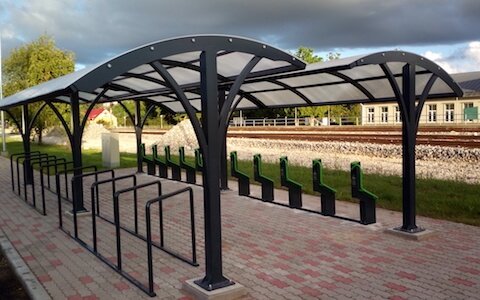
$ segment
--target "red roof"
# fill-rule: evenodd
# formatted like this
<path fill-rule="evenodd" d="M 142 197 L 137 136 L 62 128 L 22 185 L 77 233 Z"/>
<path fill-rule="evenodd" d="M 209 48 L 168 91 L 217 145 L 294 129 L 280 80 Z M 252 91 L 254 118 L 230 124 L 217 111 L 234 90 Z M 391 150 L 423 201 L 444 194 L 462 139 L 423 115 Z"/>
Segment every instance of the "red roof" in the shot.
<path fill-rule="evenodd" d="M 93 109 L 88 116 L 89 121 L 90 120 L 93 120 L 105 110 L 104 108 L 96 108 L 98 109 Z"/>

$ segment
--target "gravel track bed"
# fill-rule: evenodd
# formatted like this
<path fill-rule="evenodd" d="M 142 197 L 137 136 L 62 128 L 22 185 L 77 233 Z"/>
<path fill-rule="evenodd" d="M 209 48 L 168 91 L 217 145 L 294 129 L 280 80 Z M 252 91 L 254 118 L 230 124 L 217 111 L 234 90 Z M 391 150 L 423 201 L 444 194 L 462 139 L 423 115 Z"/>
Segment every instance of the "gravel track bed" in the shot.
<path fill-rule="evenodd" d="M 402 149 L 400 145 L 377 144 L 353 142 L 323 142 L 295 141 L 240 138 L 227 138 L 227 151 L 237 151 L 239 159 L 251 160 L 254 154 L 261 153 L 264 161 L 277 163 L 281 156 L 288 156 L 291 164 L 311 167 L 312 159 L 322 159 L 326 168 L 349 171 L 351 161 L 360 161 L 365 172 L 388 175 L 402 175 Z M 474 183 L 480 183 L 480 148 L 446 147 L 440 146 L 418 145 L 416 149 L 416 169 L 418 178 L 429 178 L 444 179 Z M 156 144 L 160 147 L 167 145 L 171 146 L 172 153 L 178 153 L 179 146 L 185 146 L 188 155 L 193 155 L 193 150 L 198 147 L 196 138 L 191 123 L 187 120 L 180 123 L 163 135 L 145 135 L 141 138 L 146 145 L 147 153 L 151 151 L 151 145 Z M 95 126 L 86 130 L 83 140 L 83 148 L 101 149 L 101 133 L 109 131 Z M 121 134 L 120 151 L 125 152 L 136 152 L 135 134 Z M 159 155 L 164 153 L 161 147 Z"/>

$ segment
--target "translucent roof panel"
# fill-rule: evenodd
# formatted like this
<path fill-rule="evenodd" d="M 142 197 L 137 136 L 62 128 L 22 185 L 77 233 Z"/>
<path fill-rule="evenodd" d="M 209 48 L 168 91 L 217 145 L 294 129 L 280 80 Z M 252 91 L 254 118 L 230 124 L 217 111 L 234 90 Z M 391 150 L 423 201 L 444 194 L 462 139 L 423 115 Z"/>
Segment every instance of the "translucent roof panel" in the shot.
<path fill-rule="evenodd" d="M 256 105 L 252 102 L 247 99 L 243 98 L 237 106 L 237 109 L 252 109 L 257 107 L 257 105 Z"/>
<path fill-rule="evenodd" d="M 338 72 L 342 74 L 343 74 L 354 80 L 376 77 L 380 76 L 384 76 L 383 70 L 377 65 L 365 65 L 367 66 L 361 66 L 353 69 L 343 70 Z"/>
<path fill-rule="evenodd" d="M 201 52 L 199 51 L 191 51 L 193 52 L 188 52 L 174 55 L 168 56 L 162 59 L 164 60 L 168 60 L 185 63 L 190 62 L 198 62 Z"/>
<path fill-rule="evenodd" d="M 151 66 L 147 64 L 143 64 L 143 65 L 137 67 L 129 71 L 129 73 L 138 74 L 146 74 L 152 72 L 154 72 L 154 70 Z"/>
<path fill-rule="evenodd" d="M 152 43 L 129 51 L 105 62 L 95 65 L 26 90 L 7 98 L 0 103 L 0 107 L 11 107 L 22 103 L 52 99 L 68 100 L 72 92 L 79 91 L 79 96 L 82 101 L 93 101 L 105 87 L 109 89 L 102 98 L 101 102 L 118 101 L 132 98 L 139 99 L 150 99 L 163 105 L 176 112 L 183 112 L 183 108 L 170 86 L 160 74 L 152 66 L 156 63 L 161 63 L 180 88 L 185 90 L 185 95 L 196 109 L 201 109 L 200 100 L 200 58 L 203 43 L 210 50 L 212 41 L 222 46 L 217 49 L 217 79 L 220 88 L 230 89 L 235 80 L 249 62 L 258 54 L 261 58 L 244 81 L 239 92 L 243 99 L 236 109 L 259 107 L 283 107 L 330 104 L 338 104 L 374 101 L 385 101 L 396 100 L 385 71 L 380 67 L 384 63 L 390 70 L 401 90 L 402 84 L 402 70 L 407 62 L 415 65 L 416 97 L 421 95 L 431 75 L 435 73 L 438 77 L 429 95 L 441 97 L 453 97 L 462 95 L 462 91 L 457 83 L 440 67 L 427 59 L 414 54 L 397 51 L 390 51 L 350 57 L 307 65 L 285 52 L 245 39 L 239 45 L 239 52 L 230 47 L 241 39 L 222 36 L 197 36 L 185 37 Z M 461 85 L 471 93 L 477 86 L 475 79 L 470 76 L 469 82 Z M 257 53 L 251 49 L 260 49 Z"/>
<path fill-rule="evenodd" d="M 395 96 L 388 80 L 389 79 L 378 79 L 380 80 L 376 80 L 362 81 L 360 84 L 376 98 L 378 99 L 391 98 L 395 97 Z"/>
<path fill-rule="evenodd" d="M 179 67 L 175 67 L 173 68 L 169 68 L 168 71 L 170 75 L 174 78 L 177 83 L 181 85 L 198 83 L 200 80 L 200 73 L 197 71 L 192 70 L 185 68 Z"/>
<path fill-rule="evenodd" d="M 162 88 L 166 87 L 157 83 L 142 79 L 138 78 L 130 77 L 131 78 L 121 80 L 114 82 L 118 85 L 131 89 L 138 91 L 153 90 Z"/>
<path fill-rule="evenodd" d="M 289 105 L 297 105 L 301 106 L 307 103 L 299 97 L 299 96 L 292 92 L 287 90 L 283 90 L 281 91 L 272 91 L 268 92 L 252 93 L 254 97 L 261 101 L 265 106 L 279 106 L 288 104 Z"/>
<path fill-rule="evenodd" d="M 225 77 L 229 77 L 238 75 L 248 63 L 255 55 L 245 53 L 241 53 L 233 52 L 235 53 L 230 53 L 223 55 L 218 56 L 217 61 L 217 70 L 218 74 Z"/>
<path fill-rule="evenodd" d="M 310 85 L 318 85 L 322 84 L 342 81 L 343 80 L 338 77 L 327 73 L 316 73 L 318 74 L 314 74 L 302 76 L 298 76 L 287 78 L 277 80 L 288 85 L 292 87 L 298 87 Z"/>
<path fill-rule="evenodd" d="M 348 83 L 343 84 L 331 85 L 326 86 L 306 88 L 302 88 L 297 90 L 309 98 L 313 103 L 318 104 L 324 102 L 347 101 L 363 100 L 368 99 L 364 94 L 355 87 Z"/>
<path fill-rule="evenodd" d="M 271 69 L 275 69 L 285 67 L 289 65 L 289 63 L 285 61 L 274 61 L 267 58 L 262 58 L 254 68 L 252 69 L 252 73 L 260 72 Z"/>
<path fill-rule="evenodd" d="M 242 90 L 246 92 L 249 92 L 261 90 L 266 90 L 283 89 L 280 85 L 267 81 L 261 81 L 263 82 L 259 82 L 248 84 L 243 84 L 241 87 Z"/>

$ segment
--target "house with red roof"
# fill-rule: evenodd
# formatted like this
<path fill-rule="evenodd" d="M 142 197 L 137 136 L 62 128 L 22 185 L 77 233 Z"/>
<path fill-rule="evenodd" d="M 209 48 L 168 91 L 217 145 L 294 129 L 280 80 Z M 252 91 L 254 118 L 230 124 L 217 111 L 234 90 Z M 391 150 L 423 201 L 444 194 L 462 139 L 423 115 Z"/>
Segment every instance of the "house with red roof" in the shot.
<path fill-rule="evenodd" d="M 89 121 L 94 123 L 101 124 L 111 127 L 117 127 L 118 123 L 117 122 L 117 118 L 108 110 L 104 108 L 95 108 L 89 113 L 88 118 Z"/>

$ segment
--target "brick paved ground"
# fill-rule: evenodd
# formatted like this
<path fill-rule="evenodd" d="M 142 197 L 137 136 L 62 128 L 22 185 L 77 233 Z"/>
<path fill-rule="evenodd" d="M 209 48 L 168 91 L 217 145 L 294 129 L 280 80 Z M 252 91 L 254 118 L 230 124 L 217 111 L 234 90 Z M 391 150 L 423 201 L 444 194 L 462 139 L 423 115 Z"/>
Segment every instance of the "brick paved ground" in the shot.
<path fill-rule="evenodd" d="M 425 241 L 409 241 L 383 233 L 383 229 L 401 225 L 401 213 L 377 209 L 378 224 L 367 226 L 265 203 L 236 195 L 236 184 L 229 182 L 233 190 L 222 193 L 222 220 L 224 275 L 247 286 L 251 299 L 461 299 L 480 299 L 480 228 L 425 218 L 418 218 L 418 224 L 435 231 L 438 235 Z M 47 191 L 47 216 L 41 216 L 11 191 L 8 161 L 0 158 L 0 227 L 53 299 L 127 299 L 148 298 L 144 293 L 108 267 L 58 228 L 58 216 L 55 196 Z M 155 291 L 160 299 L 190 299 L 180 288 L 184 280 L 204 275 L 203 217 L 202 189 L 194 185 L 197 234 L 197 248 L 199 267 L 193 267 L 154 248 Z M 188 209 L 184 196 L 166 201 L 164 208 L 165 245 L 185 255 L 191 255 Z M 125 270 L 142 282 L 146 282 L 146 243 L 123 231 L 121 235 L 123 265 Z M 116 263 L 115 227 L 100 219 L 97 224 L 99 253 Z M 132 194 L 125 194 L 120 198 L 122 226 L 134 228 Z M 139 192 L 139 232 L 145 233 L 144 202 L 156 195 L 155 187 Z M 112 217 L 111 187 L 104 185 L 101 189 L 101 214 L 108 218 Z M 91 218 L 80 218 L 79 237 L 88 244 L 92 243 Z M 358 218 L 358 205 L 338 202 L 337 210 L 344 215 Z M 183 183 L 161 180 L 164 193 L 187 186 Z M 319 198 L 304 195 L 304 201 L 308 207 L 318 209 Z M 153 210 L 154 238 L 159 241 L 157 210 Z M 72 221 L 64 216 L 64 228 L 73 232 Z M 285 191 L 276 191 L 276 200 L 287 201 Z M 139 183 L 157 179 L 146 175 L 139 175 Z M 90 191 L 85 189 L 85 204 L 90 208 Z M 252 185 L 252 194 L 260 195 L 259 188 Z M 117 174 L 131 174 L 134 170 L 120 170 Z M 63 202 L 64 209 L 72 209 L 68 202 Z M 92 179 L 87 179 L 84 186 L 91 186 Z M 128 180 L 121 183 L 124 188 L 131 184 Z M 37 187 L 37 202 L 40 195 Z"/>

